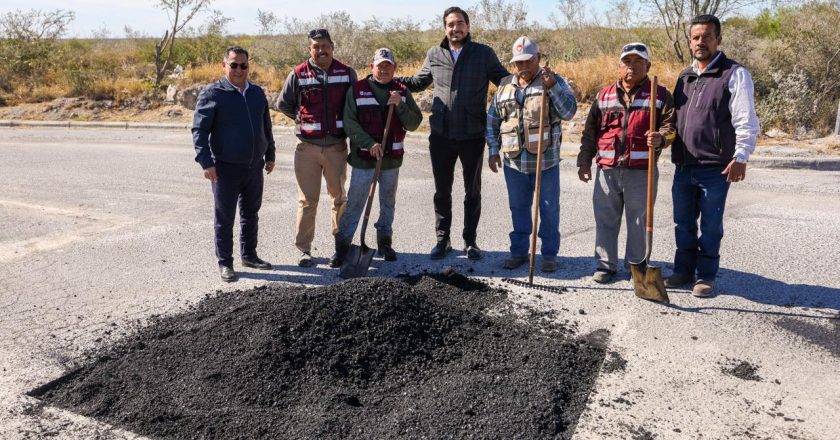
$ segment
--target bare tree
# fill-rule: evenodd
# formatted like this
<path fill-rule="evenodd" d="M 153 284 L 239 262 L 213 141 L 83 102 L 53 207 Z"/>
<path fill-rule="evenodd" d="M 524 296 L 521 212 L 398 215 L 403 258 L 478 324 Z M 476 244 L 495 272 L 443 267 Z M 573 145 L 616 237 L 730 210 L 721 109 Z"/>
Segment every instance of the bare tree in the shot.
<path fill-rule="evenodd" d="M 471 19 L 471 23 L 479 29 L 487 31 L 515 31 L 520 32 L 526 29 L 528 25 L 527 20 L 527 9 L 524 4 L 523 0 L 479 0 L 477 4 L 472 8 L 468 9 Z"/>
<path fill-rule="evenodd" d="M 549 19 L 555 27 L 564 27 L 572 29 L 579 29 L 589 25 L 586 13 L 585 1 L 581 0 L 557 0 L 556 7 L 561 16 L 557 17 L 554 13 L 550 14 Z"/>
<path fill-rule="evenodd" d="M 264 36 L 271 35 L 275 33 L 278 27 L 279 23 L 279 19 L 273 12 L 269 11 L 265 11 L 258 9 L 257 12 L 257 18 L 258 30 L 259 34 Z"/>
<path fill-rule="evenodd" d="M 0 18 L 0 31 L 2 31 L 2 38 L 10 40 L 32 41 L 55 40 L 62 37 L 66 32 L 75 15 L 73 11 L 64 10 L 44 11 L 34 9 L 27 11 L 17 10 L 3 14 Z"/>
<path fill-rule="evenodd" d="M 171 66 L 171 63 L 176 35 L 183 30 L 186 25 L 199 13 L 207 9 L 212 0 L 156 0 L 159 7 L 166 12 L 170 22 L 170 28 L 166 30 L 164 36 L 155 46 L 155 65 L 156 69 L 155 86 L 159 86 L 163 77 Z"/>
<path fill-rule="evenodd" d="M 692 18 L 702 14 L 712 14 L 722 19 L 730 14 L 746 7 L 764 3 L 766 0 L 641 0 L 641 4 L 645 4 L 654 11 L 654 15 L 660 20 L 665 29 L 676 56 L 682 61 L 686 61 L 686 51 L 691 51 L 688 44 L 689 38 L 689 25 Z"/>

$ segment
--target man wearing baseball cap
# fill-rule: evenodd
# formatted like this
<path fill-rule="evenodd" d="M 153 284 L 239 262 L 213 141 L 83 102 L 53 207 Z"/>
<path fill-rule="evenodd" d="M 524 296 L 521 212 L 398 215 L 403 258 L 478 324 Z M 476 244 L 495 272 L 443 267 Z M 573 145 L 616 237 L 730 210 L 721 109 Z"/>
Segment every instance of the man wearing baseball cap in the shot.
<path fill-rule="evenodd" d="M 542 272 L 554 272 L 557 268 L 556 258 L 560 242 L 559 218 L 560 180 L 559 168 L 561 139 L 561 121 L 571 119 L 576 112 L 577 106 L 574 96 L 564 80 L 547 66 L 540 67 L 541 56 L 537 44 L 526 36 L 517 39 L 512 48 L 513 56 L 510 61 L 515 67 L 515 73 L 502 79 L 490 105 L 487 117 L 486 141 L 489 149 L 488 166 L 495 174 L 502 165 L 508 193 L 508 198 L 514 230 L 510 233 L 510 257 L 504 261 L 503 268 L 514 269 L 529 261 L 529 240 L 532 230 L 531 208 L 534 197 L 539 142 L 541 99 L 543 90 L 547 91 L 549 101 L 543 129 L 541 183 L 539 206 L 540 218 L 538 234 L 541 240 Z"/>
<path fill-rule="evenodd" d="M 618 269 L 618 238 L 623 214 L 626 218 L 627 236 L 623 265 L 643 261 L 645 254 L 645 226 L 649 146 L 656 148 L 657 152 L 669 145 L 675 136 L 675 113 L 671 94 L 662 86 L 657 87 L 655 98 L 650 97 L 651 84 L 647 75 L 651 65 L 649 48 L 643 43 L 630 43 L 623 46 L 619 58 L 619 80 L 600 91 L 590 109 L 582 135 L 580 151 L 577 158 L 579 180 L 586 182 L 592 179 L 591 165 L 594 158 L 597 164 L 593 202 L 596 231 L 595 256 L 598 262 L 597 268 L 592 277 L 595 282 L 604 283 L 612 281 Z M 658 131 L 650 131 L 650 99 L 656 100 Z"/>
<path fill-rule="evenodd" d="M 397 260 L 397 255 L 392 246 L 392 234 L 399 170 L 403 160 L 404 148 L 403 142 L 407 131 L 416 130 L 422 120 L 422 113 L 405 86 L 394 79 L 397 65 L 392 51 L 386 48 L 376 49 L 370 68 L 372 74 L 358 81 L 347 91 L 343 115 L 345 130 L 350 139 L 350 154 L 347 160 L 352 169 L 347 203 L 339 223 L 339 231 L 336 237 L 336 255 L 331 262 L 331 267 L 340 267 L 347 254 L 367 199 L 377 161 L 382 161 L 380 174 L 378 178 L 379 216 L 376 224 L 378 254 L 387 261 Z M 395 106 L 388 139 L 383 140 L 388 109 L 391 104 Z"/>

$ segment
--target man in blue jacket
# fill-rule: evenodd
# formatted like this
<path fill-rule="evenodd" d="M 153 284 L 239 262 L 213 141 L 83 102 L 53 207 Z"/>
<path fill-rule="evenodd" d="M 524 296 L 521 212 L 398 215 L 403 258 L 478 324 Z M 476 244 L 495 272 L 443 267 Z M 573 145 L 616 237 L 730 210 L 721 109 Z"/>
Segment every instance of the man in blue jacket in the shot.
<path fill-rule="evenodd" d="M 215 212 L 215 249 L 222 281 L 234 282 L 238 278 L 233 268 L 232 244 L 233 226 L 238 200 L 240 211 L 240 252 L 243 266 L 266 270 L 271 269 L 271 264 L 259 258 L 256 252 L 258 232 L 258 212 L 261 206 L 263 191 L 263 180 L 262 169 L 271 174 L 275 164 L 275 148 L 267 99 L 262 89 L 248 81 L 249 57 L 248 52 L 239 46 L 226 49 L 223 64 L 225 76 L 205 88 L 198 97 L 193 123 L 192 132 L 197 161 L 204 171 L 204 177 L 210 180 L 214 196 Z"/>

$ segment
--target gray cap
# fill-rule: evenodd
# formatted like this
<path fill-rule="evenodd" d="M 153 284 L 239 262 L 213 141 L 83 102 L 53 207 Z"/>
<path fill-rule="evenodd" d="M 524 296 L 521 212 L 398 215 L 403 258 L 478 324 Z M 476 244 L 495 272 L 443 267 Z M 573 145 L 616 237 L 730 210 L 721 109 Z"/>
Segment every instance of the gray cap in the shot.
<path fill-rule="evenodd" d="M 530 60 L 534 55 L 539 55 L 539 51 L 536 43 L 526 36 L 522 36 L 517 39 L 513 45 L 512 50 L 513 57 L 509 62 L 513 63 L 517 61 L 525 61 Z"/>
<path fill-rule="evenodd" d="M 373 62 L 373 65 L 379 65 L 383 61 L 387 61 L 394 65 L 396 65 L 393 52 L 387 48 L 380 48 L 375 51 Z"/>

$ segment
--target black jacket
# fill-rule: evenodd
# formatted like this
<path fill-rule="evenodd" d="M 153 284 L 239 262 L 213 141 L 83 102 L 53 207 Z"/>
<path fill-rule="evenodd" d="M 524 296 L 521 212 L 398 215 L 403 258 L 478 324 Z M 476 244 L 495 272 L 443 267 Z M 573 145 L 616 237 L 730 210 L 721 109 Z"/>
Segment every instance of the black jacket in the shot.
<path fill-rule="evenodd" d="M 498 85 L 501 79 L 509 75 L 508 71 L 503 67 L 492 48 L 483 44 L 472 42 L 469 35 L 456 62 L 452 59 L 448 39 L 444 38 L 440 45 L 429 49 L 421 69 L 415 76 L 396 79 L 406 85 L 411 92 L 419 92 L 434 83 L 432 113 L 429 119 L 430 127 L 433 134 L 456 140 L 475 139 L 483 139 L 485 135 L 488 82 Z"/>
<path fill-rule="evenodd" d="M 196 152 L 196 161 L 205 169 L 214 166 L 216 162 L 221 162 L 251 166 L 262 166 L 262 160 L 275 161 L 275 146 L 268 103 L 264 91 L 251 82 L 244 96 L 225 77 L 220 80 L 207 86 L 198 97 L 192 126 L 193 142 Z"/>

